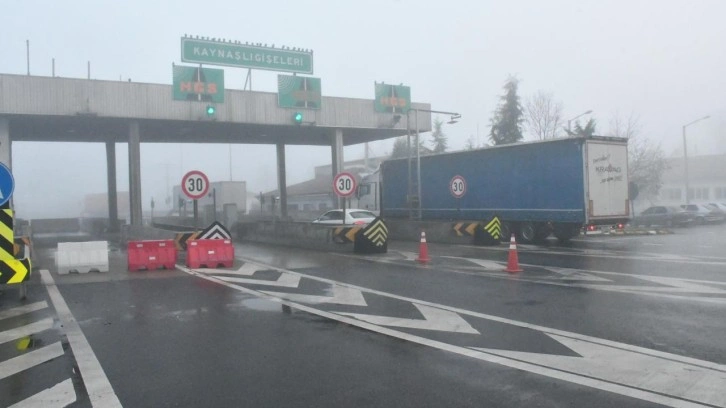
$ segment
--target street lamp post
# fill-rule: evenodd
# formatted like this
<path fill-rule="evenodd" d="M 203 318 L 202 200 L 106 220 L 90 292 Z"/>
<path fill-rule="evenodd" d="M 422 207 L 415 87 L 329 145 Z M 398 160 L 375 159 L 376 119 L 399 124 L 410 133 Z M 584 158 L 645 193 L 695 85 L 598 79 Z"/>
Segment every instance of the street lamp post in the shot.
<path fill-rule="evenodd" d="M 418 212 L 417 217 L 420 221 L 422 217 L 421 200 L 421 174 L 419 140 L 419 133 L 418 115 L 419 111 L 424 112 L 451 115 L 450 121 L 446 122 L 449 124 L 454 124 L 461 118 L 461 114 L 454 112 L 439 111 L 433 110 L 412 108 L 407 111 L 407 133 L 409 136 L 409 149 L 408 153 L 409 163 L 409 199 L 410 201 L 411 183 L 412 183 L 411 170 L 410 131 L 408 114 L 411 110 L 415 111 L 415 122 L 416 136 L 415 141 L 416 151 L 417 185 L 417 202 Z M 412 218 L 412 209 L 409 204 L 409 218 Z"/>
<path fill-rule="evenodd" d="M 571 121 L 575 120 L 582 116 L 593 113 L 592 112 L 592 110 L 588 110 L 588 111 L 582 113 L 578 115 L 573 118 L 568 120 L 567 130 L 568 136 L 571 134 Z"/>
<path fill-rule="evenodd" d="M 690 204 L 689 185 L 688 159 L 687 154 L 686 131 L 686 127 L 687 127 L 696 123 L 703 120 L 707 119 L 711 116 L 709 115 L 700 118 L 686 124 L 682 128 L 683 143 L 684 153 L 684 171 L 685 187 L 686 205 Z"/>

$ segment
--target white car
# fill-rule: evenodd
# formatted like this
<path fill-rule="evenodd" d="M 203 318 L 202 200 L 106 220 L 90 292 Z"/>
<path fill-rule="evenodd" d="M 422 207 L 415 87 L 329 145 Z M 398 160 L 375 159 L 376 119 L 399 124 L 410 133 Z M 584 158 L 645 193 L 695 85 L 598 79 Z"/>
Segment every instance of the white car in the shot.
<path fill-rule="evenodd" d="M 358 225 L 367 224 L 373 221 L 377 216 L 371 211 L 360 209 L 345 209 L 345 224 L 350 225 Z M 343 225 L 343 209 L 329 210 L 313 221 L 314 224 L 335 225 Z"/>

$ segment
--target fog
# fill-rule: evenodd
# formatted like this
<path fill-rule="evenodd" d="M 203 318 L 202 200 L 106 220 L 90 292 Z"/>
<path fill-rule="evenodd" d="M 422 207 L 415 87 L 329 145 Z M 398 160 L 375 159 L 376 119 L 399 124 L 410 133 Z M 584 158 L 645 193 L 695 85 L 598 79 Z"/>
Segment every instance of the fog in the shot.
<path fill-rule="evenodd" d="M 490 118 L 509 74 L 519 78 L 522 98 L 544 89 L 564 104 L 564 120 L 591 109 L 598 123 L 597 134 L 608 134 L 608 123 L 615 113 L 639 116 L 643 135 L 661 143 L 668 155 L 682 154 L 682 125 L 709 114 L 711 118 L 688 128 L 689 155 L 726 153 L 726 66 L 725 27 L 726 1 L 459 1 L 439 2 L 416 0 L 350 2 L 332 1 L 220 1 L 204 4 L 187 1 L 161 2 L 137 1 L 112 2 L 66 1 L 7 2 L 3 3 L 0 73 L 26 74 L 26 40 L 30 41 L 30 74 L 51 76 L 51 60 L 56 59 L 56 76 L 85 78 L 89 60 L 93 79 L 171 84 L 171 62 L 180 63 L 179 37 L 188 34 L 314 49 L 315 76 L 322 79 L 323 95 L 372 99 L 374 80 L 409 85 L 413 101 L 431 103 L 434 109 L 461 112 L 462 118 L 456 125 L 444 125 L 451 150 L 463 149 L 469 137 L 487 142 Z M 106 192 L 105 145 L 94 144 L 17 142 L 13 146 L 13 171 L 17 184 L 14 204 L 19 217 L 71 216 L 78 214 L 85 194 Z M 188 169 L 204 170 L 211 180 L 245 180 L 252 193 L 276 188 L 275 146 L 237 145 L 189 145 L 170 144 L 141 144 L 143 208 L 148 210 L 152 196 L 162 209 L 170 189 Z M 330 147 L 287 147 L 288 185 L 313 177 L 313 166 L 330 163 Z M 117 179 L 119 192 L 128 190 L 128 152 L 125 144 L 117 144 Z M 276 92 L 276 72 L 253 71 L 253 90 Z M 225 68 L 225 88 L 242 90 L 247 70 Z M 373 157 L 391 152 L 392 140 L 371 144 Z M 346 147 L 345 159 L 362 158 L 363 146 Z"/>

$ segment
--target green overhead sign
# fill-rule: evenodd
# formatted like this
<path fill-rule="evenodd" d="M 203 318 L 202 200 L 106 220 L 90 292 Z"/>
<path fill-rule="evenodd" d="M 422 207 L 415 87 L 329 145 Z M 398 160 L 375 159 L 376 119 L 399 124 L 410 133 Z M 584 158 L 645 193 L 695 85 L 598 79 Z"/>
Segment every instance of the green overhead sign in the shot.
<path fill-rule="evenodd" d="M 401 85 L 392 85 L 381 83 L 375 83 L 375 95 L 374 108 L 375 112 L 384 113 L 405 113 L 409 111 L 411 103 L 410 87 Z"/>
<path fill-rule="evenodd" d="M 203 39 L 181 38 L 181 61 L 186 62 L 247 68 L 308 74 L 313 74 L 313 51 L 241 44 L 236 42 Z"/>
<path fill-rule="evenodd" d="M 320 109 L 322 97 L 321 94 L 321 79 L 319 78 L 294 76 L 290 75 L 278 75 L 278 106 L 282 108 L 297 108 Z"/>
<path fill-rule="evenodd" d="M 187 101 L 204 101 L 218 103 L 224 103 L 224 71 L 220 69 L 214 69 L 194 67 L 176 66 L 173 67 L 173 99 Z"/>

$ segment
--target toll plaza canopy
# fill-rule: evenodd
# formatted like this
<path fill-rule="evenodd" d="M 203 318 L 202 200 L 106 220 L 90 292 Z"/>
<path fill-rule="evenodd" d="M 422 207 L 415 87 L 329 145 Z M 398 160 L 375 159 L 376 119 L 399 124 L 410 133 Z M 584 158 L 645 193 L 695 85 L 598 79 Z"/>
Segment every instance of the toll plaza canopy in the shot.
<path fill-rule="evenodd" d="M 343 132 L 343 145 L 351 145 L 403 135 L 407 133 L 406 114 L 378 113 L 374 111 L 372 99 L 323 97 L 320 110 L 278 108 L 277 93 L 234 90 L 225 90 L 224 103 L 216 103 L 213 117 L 207 116 L 206 109 L 209 102 L 172 100 L 172 85 L 0 74 L 0 117 L 8 119 L 13 141 L 120 142 L 129 142 L 129 121 L 138 122 L 141 142 L 243 143 L 254 144 L 330 145 L 336 129 Z M 430 104 L 412 103 L 411 110 L 420 109 L 418 121 L 421 133 L 430 131 Z M 302 124 L 295 124 L 292 117 L 296 111 L 303 114 Z M 414 130 L 414 111 L 408 117 L 410 130 Z"/>
<path fill-rule="evenodd" d="M 225 90 L 223 104 L 194 100 L 174 100 L 172 85 L 0 74 L 0 161 L 11 167 L 11 146 L 13 141 L 84 142 L 100 142 L 106 145 L 108 185 L 109 220 L 112 231 L 118 224 L 115 143 L 128 142 L 129 160 L 130 225 L 142 227 L 140 146 L 141 142 L 275 144 L 277 148 L 278 186 L 280 190 L 282 217 L 286 216 L 286 195 L 285 145 L 311 145 L 330 146 L 333 175 L 343 169 L 343 146 L 384 139 L 407 134 L 409 130 L 423 132 L 431 131 L 430 104 L 412 103 L 408 114 L 375 111 L 374 100 L 331 97 L 322 97 L 321 109 L 289 108 L 278 107 L 278 93 Z M 301 121 L 293 120 L 296 113 L 302 113 Z M 213 115 L 206 111 L 210 105 L 214 107 Z"/>

